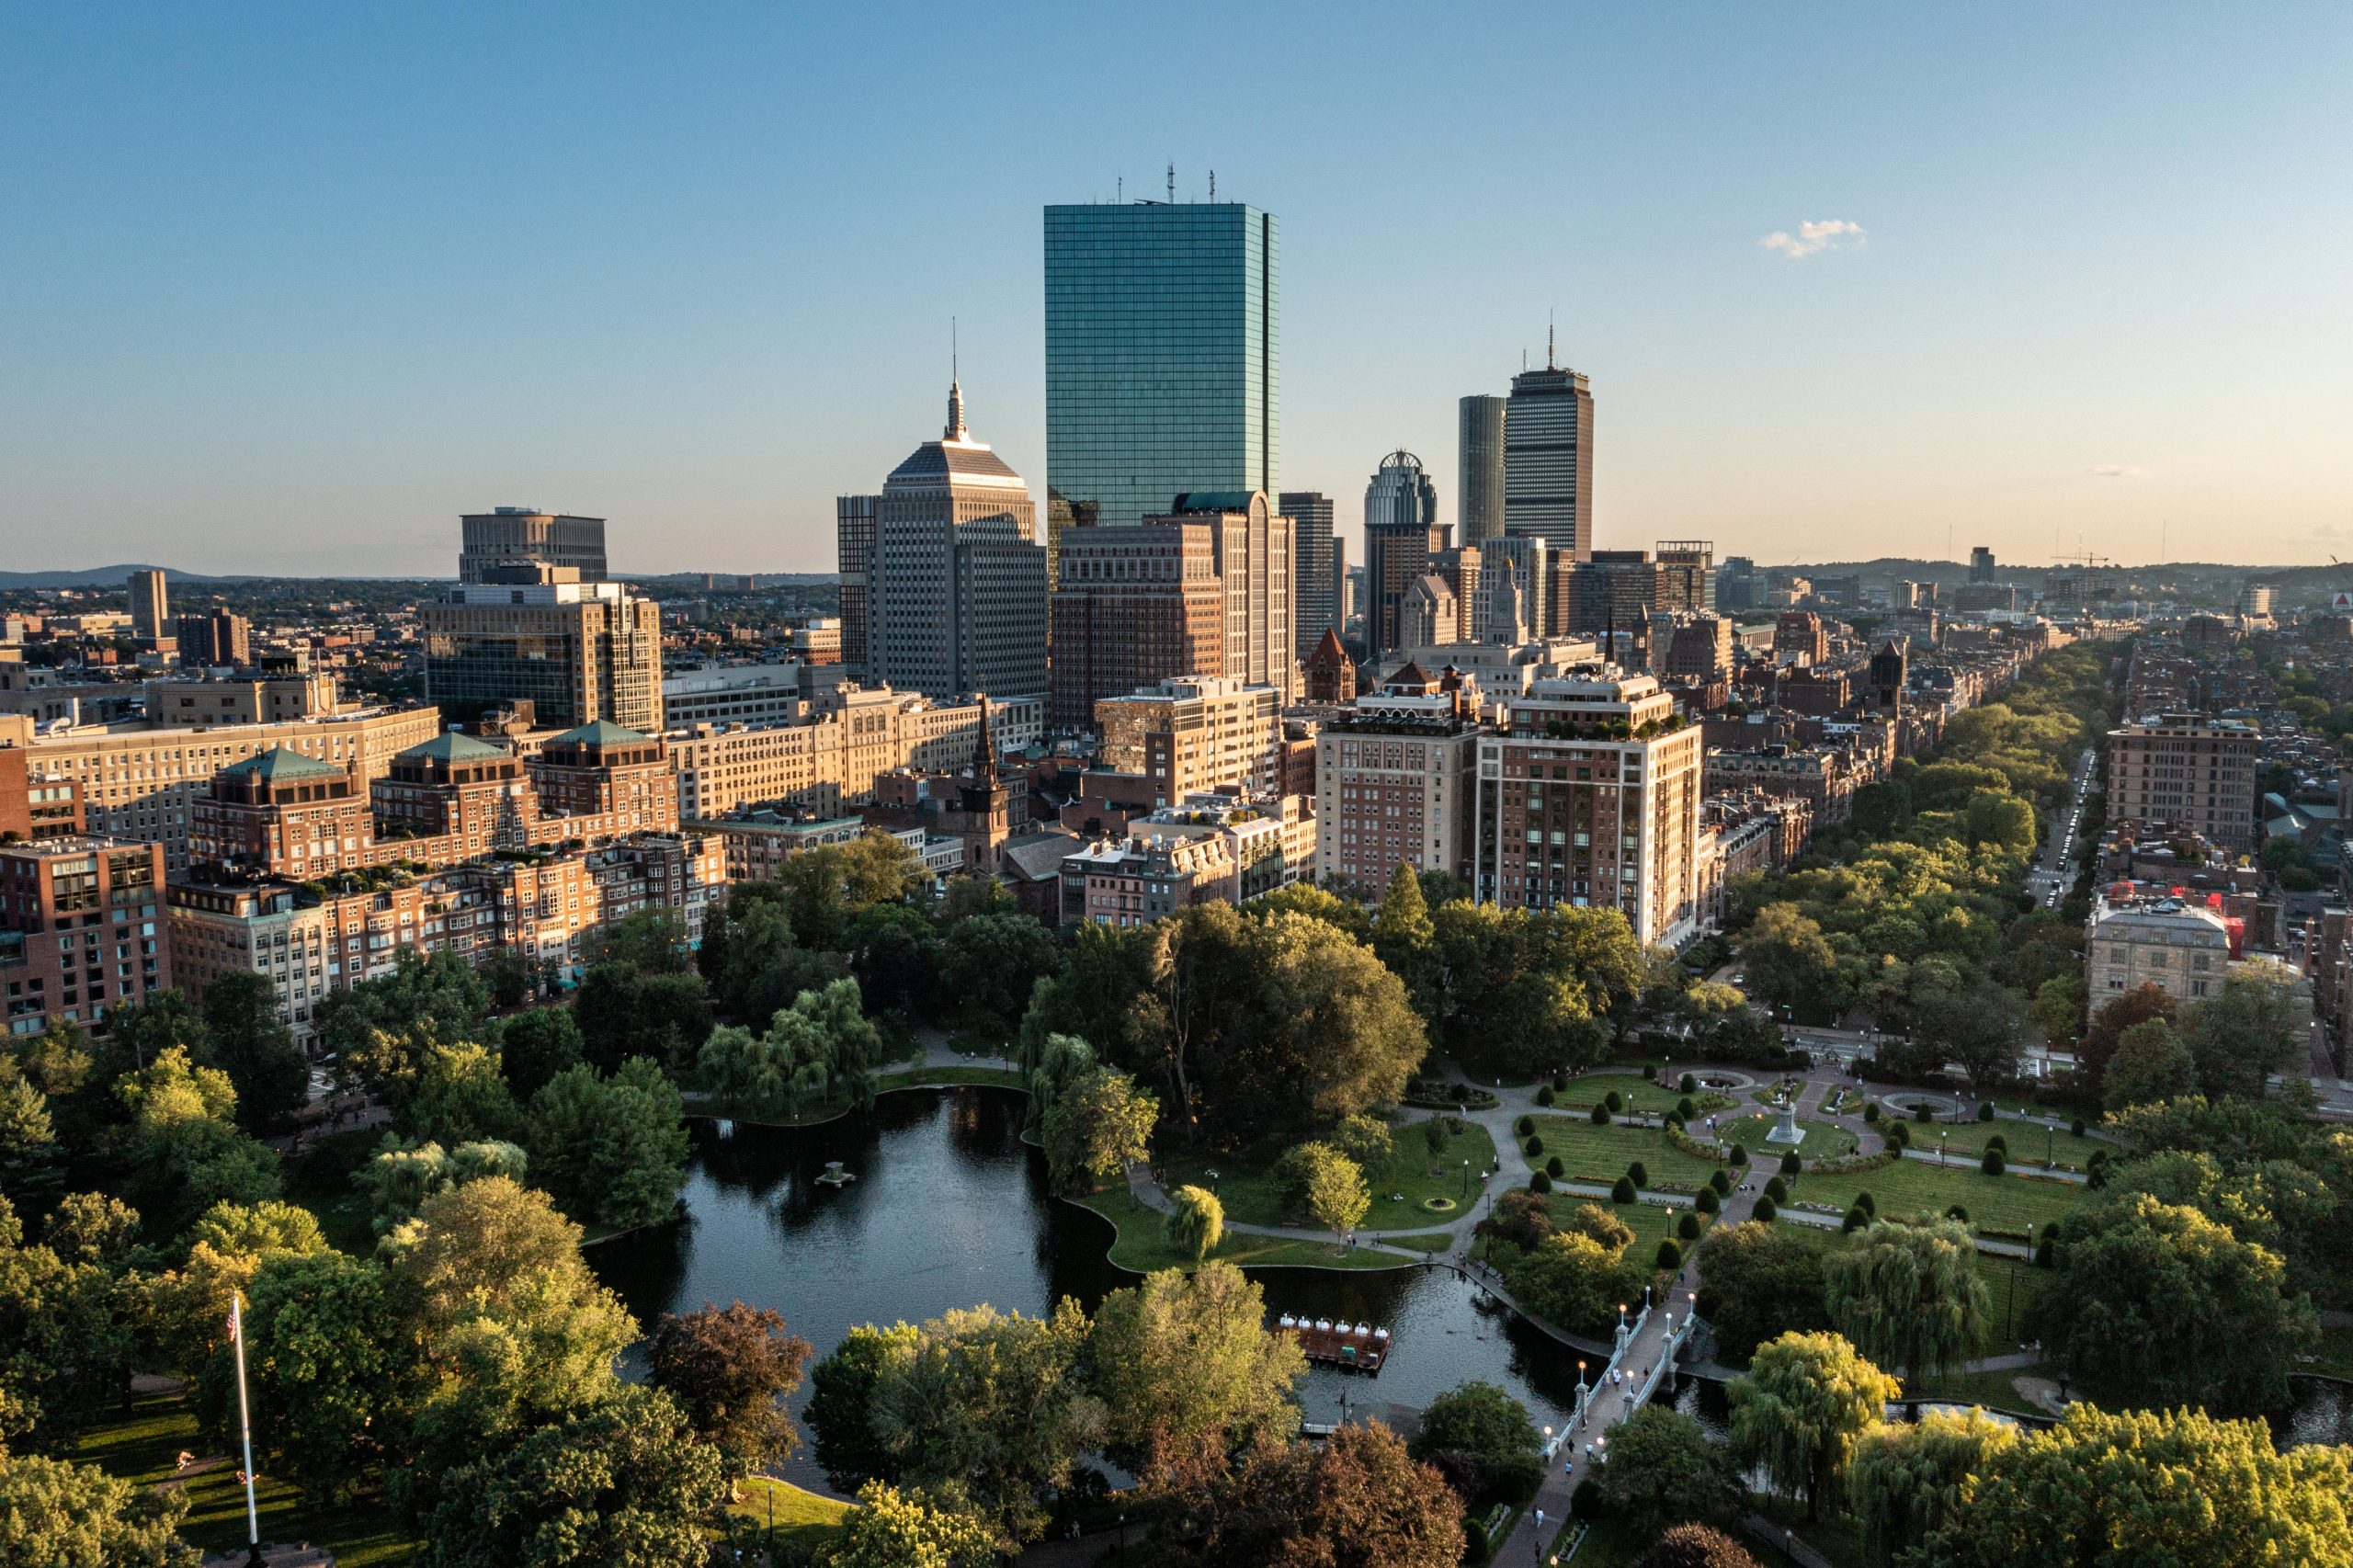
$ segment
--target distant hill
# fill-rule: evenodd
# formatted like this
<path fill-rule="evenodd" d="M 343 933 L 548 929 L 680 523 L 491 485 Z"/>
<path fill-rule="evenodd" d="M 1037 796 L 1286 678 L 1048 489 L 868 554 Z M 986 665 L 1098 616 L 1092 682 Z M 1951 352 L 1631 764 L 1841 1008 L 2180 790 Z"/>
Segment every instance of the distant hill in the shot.
<path fill-rule="evenodd" d="M 20 572 L 0 572 L 0 588 L 64 588 L 124 587 L 131 572 L 157 569 L 149 563 L 126 563 L 85 569 Z M 250 577 L 209 575 L 164 568 L 172 582 L 228 582 L 254 580 Z"/>

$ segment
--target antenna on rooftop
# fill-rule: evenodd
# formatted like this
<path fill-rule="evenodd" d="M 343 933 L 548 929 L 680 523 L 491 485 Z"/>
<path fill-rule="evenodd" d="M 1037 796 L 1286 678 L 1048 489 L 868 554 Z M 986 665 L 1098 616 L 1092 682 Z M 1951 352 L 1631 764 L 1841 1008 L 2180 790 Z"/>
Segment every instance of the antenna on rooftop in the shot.
<path fill-rule="evenodd" d="M 1168 205 L 1175 205 L 1175 168 L 1173 161 L 1167 165 L 1166 177 L 1166 194 Z"/>
<path fill-rule="evenodd" d="M 1209 173 L 1209 199 L 1213 204 L 1216 199 L 1216 186 L 1214 170 L 1212 168 Z"/>
<path fill-rule="evenodd" d="M 1548 369 L 1556 369 L 1553 318 L 1552 312 L 1548 309 L 1547 366 Z"/>

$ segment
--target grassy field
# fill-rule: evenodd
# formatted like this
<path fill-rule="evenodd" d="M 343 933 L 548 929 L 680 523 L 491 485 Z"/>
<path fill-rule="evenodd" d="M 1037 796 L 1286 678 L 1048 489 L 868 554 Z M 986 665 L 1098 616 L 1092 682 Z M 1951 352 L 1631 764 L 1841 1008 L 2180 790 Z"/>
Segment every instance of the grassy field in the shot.
<path fill-rule="evenodd" d="M 877 1092 L 923 1086 L 970 1085 L 1020 1088 L 1024 1086 L 1020 1074 L 1008 1067 L 982 1065 L 928 1066 L 900 1071 L 882 1074 L 877 1081 Z"/>
<path fill-rule="evenodd" d="M 180 1396 L 151 1395 L 139 1398 L 130 1417 L 97 1429 L 85 1437 L 74 1457 L 142 1485 L 156 1485 L 175 1474 L 176 1454 L 184 1449 L 213 1463 L 183 1484 L 192 1506 L 180 1528 L 185 1539 L 209 1551 L 240 1551 L 247 1540 L 244 1502 L 233 1459 L 214 1452 L 199 1437 L 196 1421 Z M 256 1488 L 262 1537 L 267 1541 L 307 1541 L 331 1551 L 341 1568 L 385 1568 L 415 1561 L 420 1546 L 402 1537 L 393 1525 L 391 1508 L 381 1497 L 363 1495 L 341 1506 L 306 1497 L 284 1480 L 265 1473 Z"/>
<path fill-rule="evenodd" d="M 2353 1381 L 2353 1328 L 2333 1327 L 2323 1329 L 2314 1361 L 2302 1366 L 2298 1369 Z"/>
<path fill-rule="evenodd" d="M 1774 1169 L 1784 1148 L 1767 1142 L 1767 1135 L 1778 1123 L 1778 1114 L 1770 1112 L 1721 1120 L 1715 1131 L 1722 1142 L 1740 1142 L 1761 1169 Z M 1801 1117 L 1796 1124 L 1806 1134 L 1797 1151 L 1804 1160 L 1836 1159 L 1855 1152 L 1859 1144 L 1854 1133 L 1833 1124 Z"/>
<path fill-rule="evenodd" d="M 1566 1088 L 1556 1095 L 1559 1108 L 1588 1111 L 1612 1090 L 1651 1110 L 1660 1111 L 1672 1107 L 1678 1096 L 1635 1072 L 1594 1072 L 1569 1079 Z"/>
<path fill-rule="evenodd" d="M 1425 1199 L 1442 1196 L 1461 1202 L 1475 1201 L 1481 1190 L 1479 1176 L 1495 1164 L 1495 1146 L 1484 1129 L 1466 1119 L 1461 1132 L 1449 1134 L 1438 1154 L 1430 1153 L 1424 1132 L 1425 1117 L 1394 1129 L 1394 1156 L 1388 1170 L 1366 1173 L 1372 1201 L 1359 1230 L 1408 1230 L 1428 1225 L 1437 1216 L 1420 1206 Z M 1166 1186 L 1194 1185 L 1215 1190 L 1229 1221 L 1253 1224 L 1313 1226 L 1305 1215 L 1295 1210 L 1272 1172 L 1273 1160 L 1172 1153 L 1158 1161 Z"/>
<path fill-rule="evenodd" d="M 765 1528 L 773 1523 L 776 1540 L 789 1550 L 788 1561 L 800 1561 L 835 1535 L 839 1520 L 851 1505 L 805 1491 L 788 1483 L 756 1475 L 744 1483 L 741 1499 L 729 1505 L 729 1513 Z"/>
<path fill-rule="evenodd" d="M 1287 1265 L 1372 1269 L 1413 1266 L 1407 1258 L 1374 1250 L 1346 1251 L 1336 1248 L 1327 1235 L 1319 1239 L 1297 1239 L 1228 1233 L 1211 1257 L 1244 1267 Z M 1132 1205 L 1124 1192 L 1108 1191 L 1077 1201 L 1112 1222 L 1119 1232 L 1108 1256 L 1116 1266 L 1141 1273 L 1171 1267 L 1190 1267 L 1193 1260 L 1167 1243 L 1162 1230 L 1165 1216 L 1158 1210 Z"/>
<path fill-rule="evenodd" d="M 2106 1147 L 2112 1159 L 2120 1154 L 2118 1146 L 2087 1137 L 2076 1138 L 2069 1131 L 2000 1121 L 1986 1123 L 1973 1121 L 1957 1125 L 1913 1123 L 1910 1129 L 1915 1147 L 1927 1152 L 1942 1144 L 1957 1157 L 1965 1153 L 1972 1161 L 1983 1156 L 1988 1139 L 1997 1134 L 2005 1138 L 2011 1164 L 2045 1159 L 2046 1151 L 2063 1165 L 2086 1166 L 2094 1152 Z"/>
<path fill-rule="evenodd" d="M 1641 1161 L 1654 1183 L 1663 1180 L 1693 1188 L 1705 1184 L 1721 1165 L 1685 1153 L 1666 1142 L 1662 1129 L 1629 1127 L 1619 1123 L 1597 1127 L 1585 1117 L 1539 1114 L 1534 1120 L 1545 1152 L 1538 1157 L 1520 1156 L 1520 1165 L 1530 1169 L 1542 1166 L 1556 1153 L 1563 1159 L 1566 1178 L 1614 1182 L 1634 1161 Z"/>
<path fill-rule="evenodd" d="M 1805 1173 L 1791 1185 L 1792 1200 L 1831 1204 L 1842 1210 L 1852 1205 L 1858 1192 L 1870 1191 L 1879 1213 L 1893 1219 L 1924 1211 L 1941 1214 L 1954 1202 L 1964 1206 L 1974 1227 L 2022 1232 L 2031 1223 L 2037 1230 L 2085 1205 L 2093 1196 L 2085 1186 L 2016 1176 L 1987 1176 L 1972 1163 L 1956 1162 L 1947 1168 L 1907 1159 L 1881 1168 L 1858 1173 L 1831 1174 Z"/>
<path fill-rule="evenodd" d="M 1452 1246 L 1454 1238 L 1450 1232 L 1435 1232 L 1385 1235 L 1379 1238 L 1384 1244 L 1425 1252 L 1436 1251 L 1444 1252 Z"/>

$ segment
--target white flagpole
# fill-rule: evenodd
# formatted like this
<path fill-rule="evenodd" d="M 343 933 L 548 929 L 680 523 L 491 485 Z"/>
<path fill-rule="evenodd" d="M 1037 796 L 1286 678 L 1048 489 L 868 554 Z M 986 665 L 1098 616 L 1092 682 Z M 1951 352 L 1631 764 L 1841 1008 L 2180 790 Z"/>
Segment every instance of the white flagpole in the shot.
<path fill-rule="evenodd" d="M 246 1388 L 244 1346 L 242 1330 L 242 1293 L 233 1290 L 232 1335 L 235 1349 L 245 1492 L 249 1533 L 249 1562 L 256 1568 L 260 1568 L 263 1559 L 258 1541 L 257 1512 Z"/>

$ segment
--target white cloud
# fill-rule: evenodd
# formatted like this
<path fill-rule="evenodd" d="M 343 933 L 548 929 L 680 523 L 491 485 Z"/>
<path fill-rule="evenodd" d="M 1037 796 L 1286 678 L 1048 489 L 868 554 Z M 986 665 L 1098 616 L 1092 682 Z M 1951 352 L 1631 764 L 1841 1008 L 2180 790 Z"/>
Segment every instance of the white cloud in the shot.
<path fill-rule="evenodd" d="M 1802 222 L 1795 236 L 1786 231 L 1777 231 L 1762 238 L 1759 243 L 1766 248 L 1779 252 L 1791 258 L 1802 258 L 1826 250 L 1841 248 L 1850 238 L 1858 247 L 1866 242 L 1865 231 L 1859 224 L 1841 219 Z"/>
<path fill-rule="evenodd" d="M 2093 476 L 2106 478 L 2124 478 L 2136 477 L 2144 472 L 2142 468 L 2131 465 L 2112 464 L 2096 464 L 2091 466 L 2089 472 Z"/>

